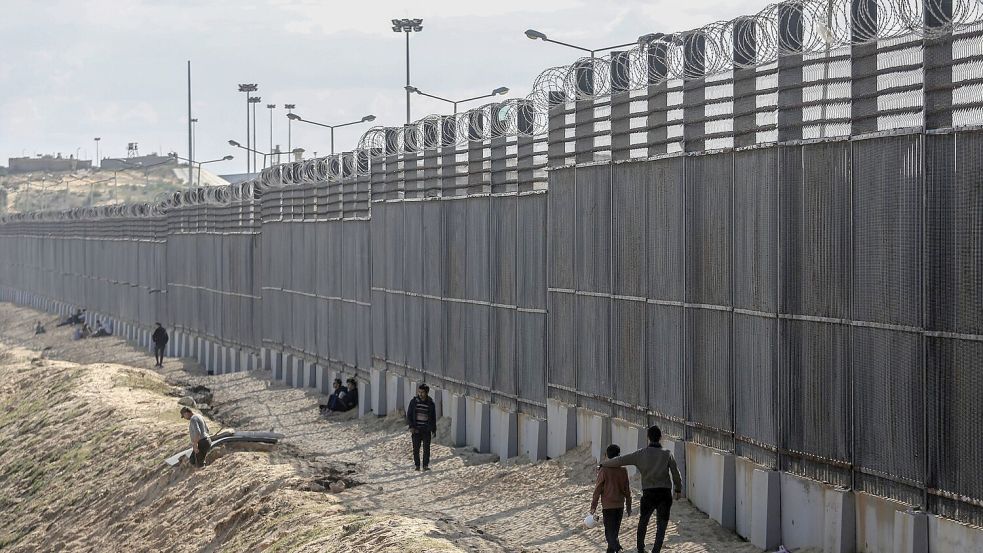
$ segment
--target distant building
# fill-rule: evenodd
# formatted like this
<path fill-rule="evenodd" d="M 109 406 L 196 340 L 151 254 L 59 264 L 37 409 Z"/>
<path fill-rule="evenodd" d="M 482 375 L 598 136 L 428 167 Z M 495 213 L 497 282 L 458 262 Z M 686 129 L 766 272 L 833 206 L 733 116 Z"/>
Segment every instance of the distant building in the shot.
<path fill-rule="evenodd" d="M 105 158 L 101 160 L 100 167 L 104 170 L 116 170 L 137 169 L 154 165 L 161 166 L 169 164 L 177 165 L 177 159 L 173 157 L 154 154 L 130 157 L 126 158 Z"/>
<path fill-rule="evenodd" d="M 9 158 L 9 169 L 8 170 L 11 174 L 37 171 L 42 172 L 71 171 L 91 169 L 93 163 L 89 160 L 80 160 L 76 159 L 72 156 L 65 158 L 61 157 L 61 153 L 55 156 L 47 155 L 36 157 Z"/>

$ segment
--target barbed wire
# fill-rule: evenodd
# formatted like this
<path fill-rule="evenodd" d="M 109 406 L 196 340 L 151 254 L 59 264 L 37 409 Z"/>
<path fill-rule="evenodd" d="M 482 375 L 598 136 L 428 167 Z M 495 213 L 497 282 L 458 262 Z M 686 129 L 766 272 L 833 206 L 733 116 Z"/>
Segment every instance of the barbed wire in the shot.
<path fill-rule="evenodd" d="M 699 79 L 737 69 L 773 64 L 782 56 L 816 54 L 887 39 L 938 39 L 983 20 L 983 0 L 791 0 L 769 5 L 756 14 L 710 23 L 697 29 L 664 35 L 624 51 L 614 51 L 602 57 L 581 58 L 568 65 L 547 68 L 536 77 L 527 97 L 487 104 L 452 115 L 433 114 L 401 127 L 374 126 L 363 134 L 353 151 L 306 160 L 283 163 L 264 169 L 254 181 L 223 187 L 202 187 L 156 199 L 155 203 L 122 204 L 57 211 L 8 214 L 0 216 L 0 223 L 23 221 L 94 219 L 113 217 L 154 216 L 181 207 L 250 201 L 266 190 L 369 176 L 374 158 L 397 155 L 412 155 L 439 148 L 461 148 L 470 142 L 512 137 L 539 137 L 547 130 L 550 111 L 569 101 L 588 100 L 677 80 Z"/>

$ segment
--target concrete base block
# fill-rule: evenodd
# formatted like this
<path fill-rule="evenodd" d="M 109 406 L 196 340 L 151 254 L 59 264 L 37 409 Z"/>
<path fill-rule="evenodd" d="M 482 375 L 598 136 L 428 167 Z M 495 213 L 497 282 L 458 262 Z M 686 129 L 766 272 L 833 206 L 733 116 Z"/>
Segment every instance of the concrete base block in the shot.
<path fill-rule="evenodd" d="M 270 351 L 270 365 L 272 380 L 275 381 L 280 382 L 284 380 L 284 353 L 276 351 Z"/>
<path fill-rule="evenodd" d="M 262 347 L 260 350 L 260 368 L 267 370 L 271 370 L 273 365 L 272 366 L 271 352 L 270 348 Z"/>
<path fill-rule="evenodd" d="M 631 453 L 647 445 L 646 428 L 630 424 L 622 420 L 615 419 L 611 421 L 611 428 L 610 443 L 617 444 L 622 449 L 622 454 Z M 638 471 L 633 465 L 627 468 L 630 477 L 636 475 Z"/>
<path fill-rule="evenodd" d="M 528 457 L 530 461 L 536 462 L 547 459 L 547 424 L 545 420 L 532 417 L 522 414 L 518 414 L 518 447 L 519 453 Z"/>
<path fill-rule="evenodd" d="M 406 378 L 401 375 L 387 373 L 386 378 L 386 394 L 387 400 L 385 414 L 387 415 L 394 412 L 405 412 L 408 399 L 406 398 L 405 393 Z"/>
<path fill-rule="evenodd" d="M 597 461 L 600 461 L 606 458 L 606 450 L 607 446 L 612 444 L 612 427 L 611 418 L 607 416 L 598 414 L 590 416 L 589 428 L 592 457 Z M 625 453 L 630 452 L 626 448 Z"/>
<path fill-rule="evenodd" d="M 824 553 L 856 553 L 856 495 L 851 491 L 846 489 L 828 488 L 825 493 L 824 500 L 825 515 L 824 520 L 824 538 L 823 545 Z"/>
<path fill-rule="evenodd" d="M 929 553 L 928 514 L 922 511 L 908 510 L 903 512 L 899 511 L 895 513 L 894 534 L 894 553 Z"/>
<path fill-rule="evenodd" d="M 778 548 L 781 543 L 781 474 L 777 471 L 754 468 L 752 477 L 750 504 L 739 510 L 751 514 L 751 530 L 748 538 L 751 543 L 760 548 L 771 551 Z"/>
<path fill-rule="evenodd" d="M 444 405 L 444 398 L 445 394 L 444 391 L 436 388 L 431 388 L 431 397 L 433 398 L 435 405 L 436 414 L 438 421 L 443 417 Z"/>
<path fill-rule="evenodd" d="M 698 508 L 706 513 L 723 527 L 730 530 L 736 530 L 736 517 L 735 460 L 733 455 L 692 443 L 686 443 L 686 459 L 688 479 L 685 483 L 689 500 Z"/>
<path fill-rule="evenodd" d="M 315 378 L 315 388 L 322 394 L 329 395 L 333 393 L 332 386 L 332 379 L 329 370 L 325 367 L 320 365 L 316 365 Z"/>
<path fill-rule="evenodd" d="M 518 421 L 516 413 L 496 406 L 491 406 L 490 413 L 490 443 L 491 452 L 497 454 L 501 461 L 518 456 Z"/>
<path fill-rule="evenodd" d="M 371 399 L 371 410 L 378 416 L 384 416 L 388 413 L 387 390 L 387 371 L 379 369 L 371 369 L 370 372 Z"/>
<path fill-rule="evenodd" d="M 552 458 L 558 457 L 577 446 L 577 418 L 576 408 L 548 398 L 547 405 L 548 440 L 547 445 L 547 455 Z"/>
<path fill-rule="evenodd" d="M 451 394 L 450 401 L 450 409 L 445 411 L 451 418 L 451 445 L 458 447 L 463 446 L 467 444 L 467 420 L 468 414 L 467 397 L 456 394 Z"/>
<path fill-rule="evenodd" d="M 782 543 L 791 550 L 808 547 L 822 548 L 825 553 L 855 553 L 857 541 L 856 524 L 857 519 L 856 498 L 850 490 L 838 489 L 814 480 L 781 472 L 782 538 Z M 893 513 L 889 518 L 893 526 Z"/>
<path fill-rule="evenodd" d="M 286 355 L 286 361 L 283 368 L 283 381 L 286 386 L 294 386 L 294 373 L 295 375 L 294 367 L 297 360 L 291 355 Z"/>
<path fill-rule="evenodd" d="M 299 388 L 303 388 L 305 385 L 305 370 L 306 362 L 302 359 L 294 357 L 292 386 Z"/>
<path fill-rule="evenodd" d="M 474 448 L 480 453 L 490 453 L 490 407 L 487 403 L 469 397 L 467 400 L 467 408 L 466 441 L 468 445 Z"/>
<path fill-rule="evenodd" d="M 963 552 L 983 550 L 983 528 L 969 525 L 933 515 L 928 515 L 929 550 L 934 553 L 946 551 Z"/>
<path fill-rule="evenodd" d="M 311 388 L 318 389 L 318 384 L 317 377 L 319 370 L 319 365 L 312 363 L 308 363 L 305 369 L 305 387 Z"/>
<path fill-rule="evenodd" d="M 238 371 L 246 371 L 251 370 L 251 355 L 246 351 L 240 351 L 239 360 Z"/>
<path fill-rule="evenodd" d="M 368 415 L 373 412 L 371 406 L 370 397 L 371 399 L 373 389 L 371 384 L 369 381 L 358 379 L 359 401 L 356 408 L 357 410 L 358 417 L 363 417 Z"/>

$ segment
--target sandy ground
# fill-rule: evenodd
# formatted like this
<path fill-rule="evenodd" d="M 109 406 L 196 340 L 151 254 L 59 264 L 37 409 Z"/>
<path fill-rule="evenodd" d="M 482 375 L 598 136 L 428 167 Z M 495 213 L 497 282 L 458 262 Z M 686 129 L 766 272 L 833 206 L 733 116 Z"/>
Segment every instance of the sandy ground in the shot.
<path fill-rule="evenodd" d="M 580 522 L 588 510 L 594 472 L 589 453 L 581 448 L 555 460 L 533 465 L 520 459 L 498 464 L 493 457 L 446 446 L 447 420 L 443 420 L 433 451 L 433 472 L 413 472 L 410 441 L 400 417 L 361 419 L 319 417 L 317 393 L 272 384 L 269 371 L 208 376 L 192 361 L 168 359 L 162 372 L 152 370 L 153 358 L 116 338 L 71 342 L 67 328 L 54 329 L 54 317 L 0 303 L 0 452 L 0 480 L 14 479 L 16 486 L 0 491 L 0 549 L 97 551 L 124 548 L 128 550 L 226 551 L 283 550 L 347 552 L 377 551 L 604 552 L 603 530 L 587 530 Z M 176 395 L 191 386 L 205 386 L 213 392 L 211 431 L 224 427 L 282 432 L 288 437 L 273 451 L 228 451 L 214 456 L 206 469 L 166 468 L 161 460 L 186 446 L 186 423 L 178 418 Z M 720 527 L 684 500 L 675 503 L 665 550 L 680 553 L 761 551 Z M 623 524 L 622 543 L 632 552 L 637 515 Z M 341 477 L 352 485 L 339 494 L 322 488 Z M 39 318 L 48 324 L 49 333 L 34 338 L 30 326 Z"/>

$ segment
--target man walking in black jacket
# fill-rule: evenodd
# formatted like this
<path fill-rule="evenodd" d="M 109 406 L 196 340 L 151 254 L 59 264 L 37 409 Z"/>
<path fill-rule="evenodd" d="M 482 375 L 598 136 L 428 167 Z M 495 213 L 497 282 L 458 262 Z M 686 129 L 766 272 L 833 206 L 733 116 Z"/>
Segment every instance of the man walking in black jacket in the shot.
<path fill-rule="evenodd" d="M 156 323 L 156 328 L 152 336 L 152 340 L 154 344 L 154 348 L 156 363 L 155 367 L 160 368 L 163 366 L 163 361 L 165 349 L 169 339 L 167 332 L 159 322 Z"/>
<path fill-rule="evenodd" d="M 429 386 L 425 384 L 419 384 L 417 391 L 417 395 L 411 400 L 407 410 L 407 421 L 412 438 L 413 451 L 415 467 L 417 471 L 421 470 L 420 450 L 422 445 L 423 451 L 422 470 L 426 471 L 430 470 L 431 439 L 436 436 L 436 408 L 434 402 L 429 396 Z"/>

